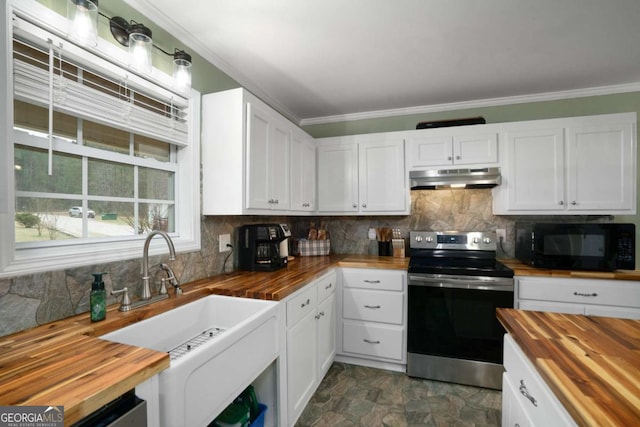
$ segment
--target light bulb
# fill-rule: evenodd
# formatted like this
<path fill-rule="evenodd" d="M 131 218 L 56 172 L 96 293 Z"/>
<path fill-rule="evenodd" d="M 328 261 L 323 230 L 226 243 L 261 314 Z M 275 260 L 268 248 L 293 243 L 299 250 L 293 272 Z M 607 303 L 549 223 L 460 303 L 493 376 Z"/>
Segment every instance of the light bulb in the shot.
<path fill-rule="evenodd" d="M 135 69 L 142 72 L 150 73 L 152 69 L 152 40 L 150 36 L 140 32 L 132 32 L 129 36 L 129 47 L 130 65 Z"/>
<path fill-rule="evenodd" d="M 174 87 L 178 90 L 182 92 L 187 92 L 191 87 L 192 78 L 191 71 L 191 62 L 187 60 L 176 57 L 174 61 L 173 73 L 174 83 Z"/>
<path fill-rule="evenodd" d="M 83 44 L 95 46 L 97 42 L 98 33 L 97 28 L 98 6 L 93 2 L 88 0 L 69 0 L 67 4 L 67 16 L 70 22 L 69 37 Z"/>

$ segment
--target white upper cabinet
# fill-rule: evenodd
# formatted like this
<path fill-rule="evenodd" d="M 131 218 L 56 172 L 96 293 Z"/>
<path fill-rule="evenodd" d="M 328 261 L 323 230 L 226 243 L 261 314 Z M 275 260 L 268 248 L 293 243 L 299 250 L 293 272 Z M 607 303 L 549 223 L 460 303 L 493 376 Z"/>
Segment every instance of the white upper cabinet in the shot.
<path fill-rule="evenodd" d="M 404 140 L 401 134 L 394 133 L 387 134 L 361 135 L 339 138 L 329 138 L 318 140 L 317 150 L 318 158 L 318 211 L 336 214 L 409 214 L 408 182 L 404 166 Z"/>
<path fill-rule="evenodd" d="M 246 206 L 249 209 L 270 209 L 285 210 L 289 208 L 289 148 L 290 126 L 284 119 L 280 119 L 274 112 L 254 102 L 248 102 L 246 107 L 247 113 L 249 135 L 247 139 L 247 172 L 248 182 Z"/>
<path fill-rule="evenodd" d="M 358 147 L 356 142 L 336 145 L 332 142 L 338 142 L 341 138 L 328 138 L 320 141 L 317 146 L 318 172 L 318 211 L 347 212 L 358 212 L 359 203 L 358 186 Z"/>
<path fill-rule="evenodd" d="M 244 89 L 240 88 L 202 96 L 202 115 L 203 213 L 209 215 L 268 214 L 291 212 L 291 180 L 292 168 L 291 147 L 292 135 L 296 135 L 295 140 L 312 139 L 292 123 Z M 310 197 L 309 203 L 314 203 Z"/>
<path fill-rule="evenodd" d="M 503 133 L 505 160 L 501 162 L 503 180 L 501 185 L 493 189 L 493 214 L 510 214 L 525 215 L 582 214 L 627 215 L 636 213 L 636 119 L 633 113 L 514 123 L 505 126 Z"/>
<path fill-rule="evenodd" d="M 316 159 L 315 146 L 311 137 L 302 131 L 294 130 L 291 135 L 290 159 L 291 167 L 290 166 L 291 174 L 290 178 L 291 200 L 290 209 L 293 211 L 314 211 L 316 208 Z"/>
<path fill-rule="evenodd" d="M 497 133 L 480 130 L 476 125 L 471 128 L 463 127 L 454 129 L 450 128 L 444 128 L 428 130 L 419 130 L 410 132 L 407 141 L 407 162 L 410 170 L 428 169 L 434 167 L 445 167 L 457 165 L 474 165 L 478 166 L 497 165 L 498 161 L 498 146 Z"/>

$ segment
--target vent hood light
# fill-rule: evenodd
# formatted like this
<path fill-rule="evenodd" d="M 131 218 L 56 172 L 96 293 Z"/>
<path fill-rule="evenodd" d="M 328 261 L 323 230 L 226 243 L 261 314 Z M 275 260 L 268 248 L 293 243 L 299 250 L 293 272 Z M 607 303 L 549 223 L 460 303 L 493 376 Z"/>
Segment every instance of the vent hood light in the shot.
<path fill-rule="evenodd" d="M 492 168 L 476 168 L 454 169 L 442 169 L 410 172 L 410 185 L 412 190 L 425 189 L 472 188 L 491 188 L 499 185 L 501 181 L 500 168 L 494 167 Z"/>

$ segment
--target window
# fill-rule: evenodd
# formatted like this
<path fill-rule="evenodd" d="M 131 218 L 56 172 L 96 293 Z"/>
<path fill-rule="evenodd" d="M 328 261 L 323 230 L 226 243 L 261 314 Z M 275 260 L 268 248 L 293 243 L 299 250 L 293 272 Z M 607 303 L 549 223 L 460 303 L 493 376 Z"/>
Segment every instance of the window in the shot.
<path fill-rule="evenodd" d="M 70 267 L 140 257 L 145 236 L 151 230 L 159 229 L 170 233 L 178 251 L 198 250 L 200 245 L 199 202 L 199 182 L 199 94 L 193 90 L 191 99 L 185 99 L 153 81 L 132 74 L 113 60 L 78 47 L 57 36 L 54 30 L 33 24 L 31 15 L 50 14 L 53 21 L 59 20 L 58 15 L 40 5 L 30 6 L 23 10 L 17 1 L 13 14 L 3 21 L 15 23 L 12 40 L 4 40 L 12 74 L 3 90 L 11 97 L 0 111 L 9 128 L 7 145 L 1 151 L 8 154 L 0 167 L 12 184 L 6 194 L 0 193 L 1 234 L 14 237 L 1 241 L 0 276 Z"/>

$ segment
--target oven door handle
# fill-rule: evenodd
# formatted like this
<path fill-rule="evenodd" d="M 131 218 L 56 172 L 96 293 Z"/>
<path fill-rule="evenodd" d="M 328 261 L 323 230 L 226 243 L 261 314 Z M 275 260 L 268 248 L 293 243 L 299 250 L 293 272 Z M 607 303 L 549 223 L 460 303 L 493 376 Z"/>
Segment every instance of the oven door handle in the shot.
<path fill-rule="evenodd" d="M 473 276 L 466 277 L 454 276 L 447 276 L 427 277 L 420 275 L 409 275 L 409 286 L 418 286 L 448 288 L 507 291 L 513 291 L 513 280 L 508 278 L 497 278 Z"/>

